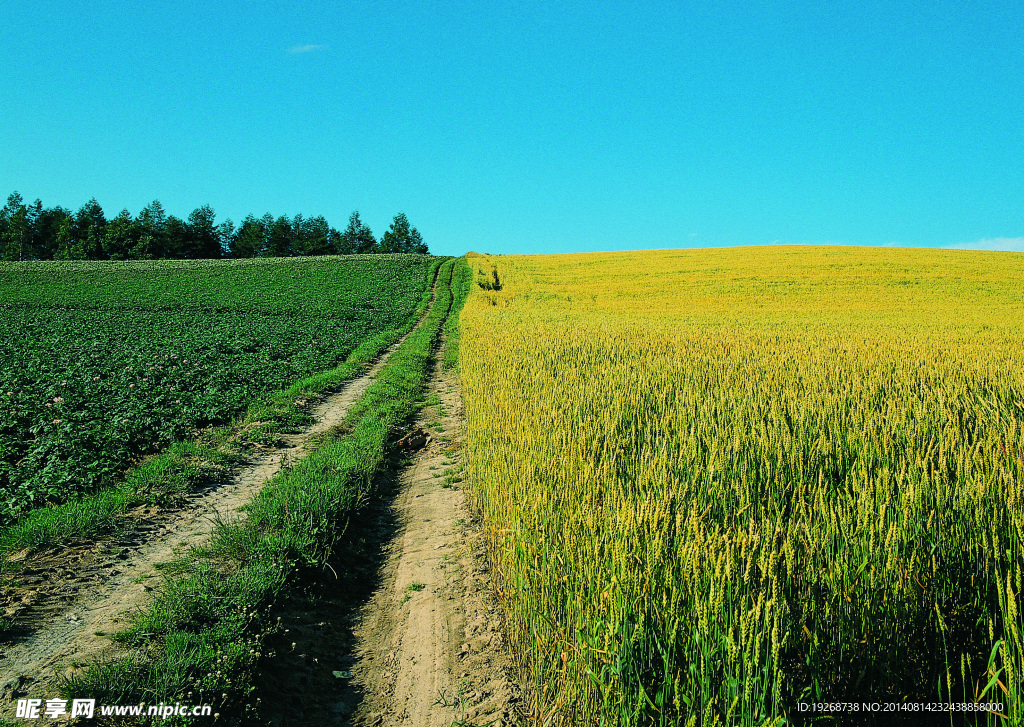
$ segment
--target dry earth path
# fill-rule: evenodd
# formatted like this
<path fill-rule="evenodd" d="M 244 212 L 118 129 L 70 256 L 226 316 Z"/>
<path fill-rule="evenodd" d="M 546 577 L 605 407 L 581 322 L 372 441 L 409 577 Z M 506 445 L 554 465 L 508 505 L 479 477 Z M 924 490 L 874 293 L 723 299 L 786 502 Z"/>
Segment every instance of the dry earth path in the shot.
<path fill-rule="evenodd" d="M 492 594 L 483 535 L 465 491 L 443 473 L 460 471 L 463 429 L 461 392 L 456 375 L 436 371 L 429 391 L 440 403 L 424 410 L 418 423 L 435 437 L 402 473 L 400 492 L 395 505 L 403 526 L 388 555 L 381 585 L 363 611 L 357 628 L 353 679 L 365 694 L 352 722 L 357 725 L 448 727 L 454 723 L 503 727 L 520 722 L 518 685 L 503 630 L 500 608 Z"/>
<path fill-rule="evenodd" d="M 343 567 L 325 571 L 319 583 L 296 595 L 278 611 L 283 629 L 266 644 L 275 654 L 263 663 L 257 692 L 262 723 L 274 727 L 322 726 L 441 727 L 480 725 L 507 727 L 523 722 L 518 681 L 502 629 L 502 614 L 493 596 L 480 524 L 460 482 L 464 424 L 458 376 L 435 369 L 427 394 L 427 403 L 413 427 L 431 436 L 424 446 L 394 465 L 379 485 L 379 497 L 350 526 L 346 545 L 331 559 Z"/>
<path fill-rule="evenodd" d="M 248 503 L 270 477 L 306 456 L 309 440 L 341 423 L 349 410 L 370 385 L 392 352 L 400 345 L 399 341 L 377 359 L 366 372 L 311 409 L 314 424 L 299 434 L 281 435 L 282 444 L 252 458 L 227 481 L 192 494 L 183 509 L 149 518 L 125 540 L 94 546 L 84 546 L 52 554 L 57 565 L 28 568 L 18 577 L 37 585 L 17 592 L 22 635 L 0 646 L 0 717 L 13 715 L 14 700 L 31 692 L 33 696 L 56 697 L 55 679 L 94 659 L 111 655 L 116 648 L 107 635 L 127 626 L 126 613 L 145 606 L 151 599 L 149 582 L 159 575 L 158 567 L 207 540 L 216 523 L 244 518 L 239 508 Z"/>

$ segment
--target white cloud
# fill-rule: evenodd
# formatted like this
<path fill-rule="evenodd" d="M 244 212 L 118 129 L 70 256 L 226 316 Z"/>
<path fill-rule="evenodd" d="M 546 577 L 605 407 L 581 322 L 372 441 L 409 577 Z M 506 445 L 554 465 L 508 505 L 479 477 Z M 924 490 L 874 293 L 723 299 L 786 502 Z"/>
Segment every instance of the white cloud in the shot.
<path fill-rule="evenodd" d="M 294 46 L 288 50 L 288 54 L 300 54 L 313 52 L 325 49 L 326 45 L 316 44 L 307 44 L 301 45 Z"/>
<path fill-rule="evenodd" d="M 945 246 L 948 249 L 980 250 L 991 251 L 1007 251 L 1024 252 L 1024 237 L 1009 238 L 1007 237 L 999 237 L 979 240 L 972 242 L 957 243 Z"/>

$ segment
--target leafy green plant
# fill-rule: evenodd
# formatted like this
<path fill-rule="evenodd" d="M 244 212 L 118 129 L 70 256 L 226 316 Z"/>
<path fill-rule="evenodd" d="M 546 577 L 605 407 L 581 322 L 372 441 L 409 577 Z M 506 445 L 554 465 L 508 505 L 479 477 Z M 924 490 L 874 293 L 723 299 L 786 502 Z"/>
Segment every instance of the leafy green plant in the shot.
<path fill-rule="evenodd" d="M 363 342 L 403 326 L 420 306 L 437 259 L 419 255 L 387 255 L 367 257 L 231 261 L 208 261 L 0 263 L 0 427 L 0 526 L 9 525 L 33 509 L 122 483 L 127 470 L 147 456 L 231 420 L 253 402 L 298 380 L 338 367 Z M 278 432 L 303 425 L 305 417 L 293 401 L 280 403 L 267 412 Z M 251 440 L 272 437 L 253 422 Z"/>

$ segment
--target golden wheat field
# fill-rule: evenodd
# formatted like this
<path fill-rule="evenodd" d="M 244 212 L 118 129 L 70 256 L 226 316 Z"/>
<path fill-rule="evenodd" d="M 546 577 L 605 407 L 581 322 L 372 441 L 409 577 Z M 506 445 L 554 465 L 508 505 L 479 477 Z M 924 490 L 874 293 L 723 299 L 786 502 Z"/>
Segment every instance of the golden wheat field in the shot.
<path fill-rule="evenodd" d="M 1024 562 L 1024 254 L 836 247 L 743 248 L 539 256 L 467 256 L 477 281 L 462 315 L 460 366 L 466 402 L 469 482 L 483 517 L 509 625 L 533 681 L 535 715 L 551 724 L 692 725 L 811 722 L 800 703 L 878 703 L 948 723 L 1007 724 L 1024 722 L 1024 622 L 1018 608 Z M 954 703 L 956 712 L 924 713 L 934 703 Z"/>

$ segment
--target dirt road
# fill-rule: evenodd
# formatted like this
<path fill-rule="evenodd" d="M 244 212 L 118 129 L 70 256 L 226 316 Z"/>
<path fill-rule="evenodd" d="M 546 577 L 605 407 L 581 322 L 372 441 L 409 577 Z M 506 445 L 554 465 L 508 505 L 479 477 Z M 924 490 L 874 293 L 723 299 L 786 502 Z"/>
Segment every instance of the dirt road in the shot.
<path fill-rule="evenodd" d="M 458 377 L 436 367 L 429 385 L 427 404 L 418 417 L 408 452 L 396 458 L 382 478 L 380 495 L 351 524 L 344 544 L 319 582 L 301 584 L 278 609 L 282 630 L 270 636 L 253 697 L 260 723 L 277 727 L 300 725 L 354 725 L 435 727 L 482 725 L 505 727 L 523 722 L 516 676 L 501 627 L 501 615 L 489 585 L 484 540 L 461 481 L 464 424 Z M 126 613 L 149 603 L 159 566 L 208 538 L 217 520 L 245 517 L 239 510 L 284 464 L 304 458 L 309 440 L 341 422 L 351 406 L 368 387 L 397 344 L 366 373 L 313 409 L 315 424 L 301 434 L 282 436 L 285 444 L 255 457 L 227 482 L 195 494 L 185 508 L 172 513 L 154 513 L 128 540 L 54 551 L 50 566 L 44 557 L 20 577 L 30 582 L 15 594 L 29 598 L 18 615 L 23 632 L 0 651 L 0 716 L 13 715 L 14 700 L 27 695 L 56 697 L 53 681 L 91 660 L 119 653 L 107 635 L 127 626 Z"/>
<path fill-rule="evenodd" d="M 455 375 L 436 373 L 430 391 L 440 402 L 424 411 L 419 425 L 436 437 L 402 474 L 402 487 L 395 506 L 404 525 L 385 566 L 381 585 L 367 606 L 355 633 L 357 640 L 353 677 L 366 695 L 353 720 L 358 725 L 406 725 L 420 727 L 448 727 L 454 723 L 506 725 L 518 722 L 518 692 L 501 625 L 500 612 L 490 592 L 482 535 L 464 491 L 444 473 L 460 471 L 462 424 L 461 395 Z"/>
<path fill-rule="evenodd" d="M 457 376 L 435 370 L 428 393 L 428 404 L 413 427 L 430 435 L 431 440 L 394 468 L 375 505 L 364 511 L 346 535 L 351 544 L 335 555 L 339 573 L 325 572 L 321 582 L 296 595 L 277 612 L 286 631 L 270 639 L 275 656 L 261 664 L 258 711 L 270 727 L 329 725 L 448 727 L 452 725 L 516 725 L 522 721 L 516 677 L 501 628 L 500 610 L 491 595 L 482 535 L 460 481 L 463 422 Z"/>

